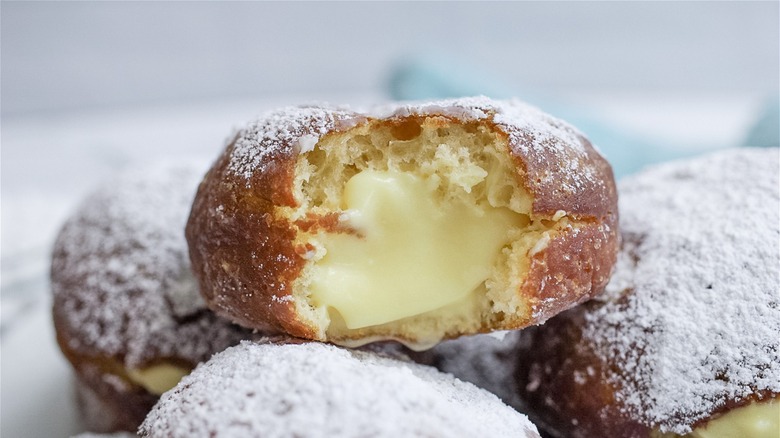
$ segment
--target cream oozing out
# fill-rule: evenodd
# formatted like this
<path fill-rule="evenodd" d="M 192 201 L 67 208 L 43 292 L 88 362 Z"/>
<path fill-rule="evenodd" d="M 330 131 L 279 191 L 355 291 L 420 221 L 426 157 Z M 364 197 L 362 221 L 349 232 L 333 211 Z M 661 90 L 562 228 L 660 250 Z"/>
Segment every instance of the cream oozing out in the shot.
<path fill-rule="evenodd" d="M 709 421 L 687 434 L 682 435 L 671 433 L 654 433 L 654 438 L 774 438 L 780 436 L 780 402 L 774 399 L 761 402 L 755 402 L 731 410 Z"/>
<path fill-rule="evenodd" d="M 721 438 L 738 437 L 761 438 L 775 438 L 780 436 L 780 402 L 771 400 L 766 402 L 756 403 L 735 409 L 718 418 L 710 421 L 705 425 L 694 430 L 690 438 Z"/>
<path fill-rule="evenodd" d="M 160 395 L 174 387 L 181 379 L 191 371 L 191 369 L 165 362 L 138 369 L 131 369 L 127 370 L 127 375 L 132 382 L 141 386 L 153 394 Z"/>
<path fill-rule="evenodd" d="M 509 239 L 509 230 L 520 223 L 520 216 L 507 208 L 495 208 L 486 203 L 470 204 L 456 200 L 445 203 L 438 200 L 439 179 L 434 176 L 426 179 L 404 172 L 367 170 L 354 175 L 346 184 L 343 199 L 345 209 L 342 224 L 355 232 L 320 235 L 327 254 L 314 266 L 314 279 L 311 285 L 313 303 L 318 306 L 326 306 L 338 312 L 349 330 L 391 322 L 441 308 L 464 299 L 487 279 L 498 255 Z"/>

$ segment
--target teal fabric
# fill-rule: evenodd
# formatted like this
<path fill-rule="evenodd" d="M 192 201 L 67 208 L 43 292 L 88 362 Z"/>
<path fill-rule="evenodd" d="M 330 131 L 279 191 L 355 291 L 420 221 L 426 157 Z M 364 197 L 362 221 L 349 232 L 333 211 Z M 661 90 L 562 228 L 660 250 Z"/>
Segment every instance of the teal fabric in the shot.
<path fill-rule="evenodd" d="M 767 100 L 756 121 L 747 135 L 742 146 L 755 147 L 776 147 L 780 146 L 780 98 L 776 95 L 771 99 Z"/>
<path fill-rule="evenodd" d="M 397 100 L 410 100 L 433 99 L 480 95 L 496 98 L 516 97 L 531 103 L 545 111 L 569 122 L 585 133 L 592 142 L 611 161 L 616 178 L 633 173 L 650 164 L 691 156 L 701 151 L 675 145 L 654 143 L 642 137 L 605 122 L 587 111 L 558 101 L 547 95 L 514 89 L 486 72 L 482 72 L 454 62 L 448 59 L 438 59 L 429 57 L 409 60 L 397 66 L 390 77 L 388 85 L 391 96 Z M 778 129 L 777 100 L 774 107 L 770 105 L 746 141 L 751 146 L 777 146 Z"/>

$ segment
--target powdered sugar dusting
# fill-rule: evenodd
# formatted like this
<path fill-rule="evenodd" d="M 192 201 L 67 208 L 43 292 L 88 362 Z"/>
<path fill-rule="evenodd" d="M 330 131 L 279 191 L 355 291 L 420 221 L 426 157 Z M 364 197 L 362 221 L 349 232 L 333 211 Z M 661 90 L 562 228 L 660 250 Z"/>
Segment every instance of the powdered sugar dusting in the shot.
<path fill-rule="evenodd" d="M 426 102 L 405 102 L 381 105 L 369 110 L 365 116 L 380 119 L 419 115 L 426 116 L 446 116 L 465 122 L 490 119 L 510 137 L 510 144 L 519 149 L 520 154 L 540 168 L 550 168 L 547 162 L 552 154 L 560 164 L 560 169 L 533 176 L 537 184 L 555 188 L 570 194 L 603 184 L 601 173 L 588 164 L 593 160 L 583 142 L 584 135 L 570 125 L 518 100 L 500 101 L 481 96 Z M 339 125 L 343 128 L 355 124 L 364 117 L 346 110 L 325 105 L 321 106 L 289 107 L 267 113 L 238 133 L 230 159 L 230 171 L 247 179 L 247 185 L 254 174 L 264 172 L 276 162 L 276 157 L 290 155 L 293 151 L 306 152 L 311 151 L 318 140 Z"/>
<path fill-rule="evenodd" d="M 480 120 L 488 117 L 497 110 L 498 102 L 484 96 L 479 96 L 475 97 L 470 97 L 422 102 L 404 102 L 375 108 L 372 112 L 374 116 L 379 118 L 392 117 L 407 117 L 413 115 L 442 115 L 466 121 Z"/>
<path fill-rule="evenodd" d="M 729 401 L 739 400 L 762 391 L 780 393 L 780 209 L 778 150 L 740 150 L 726 151 L 703 158 L 661 166 L 624 181 L 620 186 L 621 225 L 625 243 L 616 270 L 604 296 L 605 304 L 589 315 L 584 336 L 595 344 L 602 359 L 623 364 L 624 374 L 612 377 L 621 388 L 617 395 L 630 414 L 665 432 L 688 433 L 693 425 Z"/>
<path fill-rule="evenodd" d="M 504 129 L 507 134 L 514 136 L 525 152 L 530 148 L 552 148 L 562 153 L 573 147 L 584 154 L 585 150 L 579 138 L 584 135 L 569 124 L 517 99 L 505 100 L 495 100 L 481 96 L 426 102 L 398 103 L 393 111 L 387 111 L 392 107 L 385 107 L 384 111 L 378 114 L 387 114 L 387 117 L 404 117 L 412 115 L 441 115 L 467 121 L 479 120 L 492 117 L 494 122 Z M 533 141 L 519 141 L 529 139 Z"/>
<path fill-rule="evenodd" d="M 190 270 L 184 228 L 192 200 L 204 166 L 162 164 L 130 172 L 105 185 L 86 200 L 64 226 L 56 242 L 52 268 L 55 320 L 59 321 L 58 330 L 64 330 L 71 349 L 84 355 L 113 356 L 130 368 L 138 367 L 157 357 L 177 358 L 195 363 L 247 336 L 247 332 L 217 318 L 207 311 Z"/>
<path fill-rule="evenodd" d="M 352 113 L 347 110 L 325 106 L 292 106 L 265 113 L 247 127 L 239 132 L 236 138 L 230 161 L 230 171 L 249 180 L 255 172 L 264 172 L 267 166 L 273 166 L 275 156 L 292 154 L 294 147 L 301 151 L 309 151 L 322 136 L 336 128 L 339 122 L 351 119 Z"/>
<path fill-rule="evenodd" d="M 422 355 L 422 362 L 433 362 L 437 368 L 458 378 L 476 385 L 496 395 L 506 403 L 517 409 L 524 409 L 523 403 L 516 386 L 517 380 L 514 376 L 517 359 L 518 343 L 523 341 L 520 335 L 521 331 L 503 332 L 504 336 L 497 338 L 491 334 L 483 334 L 468 336 L 446 341 L 441 343 Z"/>
<path fill-rule="evenodd" d="M 512 100 L 502 105 L 500 113 L 496 115 L 495 120 L 510 136 L 510 143 L 516 145 L 526 154 L 530 154 L 534 156 L 542 155 L 543 151 L 553 151 L 556 156 L 562 158 L 563 173 L 571 178 L 562 178 L 554 173 L 548 173 L 542 177 L 541 184 L 563 184 L 562 189 L 568 192 L 573 193 L 587 186 L 587 184 L 600 183 L 600 176 L 593 171 L 592 167 L 581 165 L 589 161 L 583 142 L 584 135 L 574 127 L 535 108 L 516 100 Z"/>
<path fill-rule="evenodd" d="M 482 96 L 427 102 L 397 104 L 395 111 L 389 112 L 388 117 L 404 117 L 412 115 L 442 115 L 465 121 L 479 120 L 491 117 L 519 146 L 526 154 L 530 149 L 545 150 L 554 149 L 557 153 L 566 155 L 573 147 L 580 155 L 585 155 L 585 149 L 580 140 L 584 135 L 569 124 L 517 99 L 507 100 L 495 100 Z"/>
<path fill-rule="evenodd" d="M 244 342 L 215 356 L 188 376 L 173 390 L 164 395 L 140 428 L 141 436 L 187 437 L 192 436 L 263 436 L 338 437 L 459 436 L 497 436 L 538 437 L 536 429 L 525 417 L 500 402 L 495 396 L 428 367 L 399 361 L 367 352 L 352 351 L 318 343 L 279 345 Z"/>

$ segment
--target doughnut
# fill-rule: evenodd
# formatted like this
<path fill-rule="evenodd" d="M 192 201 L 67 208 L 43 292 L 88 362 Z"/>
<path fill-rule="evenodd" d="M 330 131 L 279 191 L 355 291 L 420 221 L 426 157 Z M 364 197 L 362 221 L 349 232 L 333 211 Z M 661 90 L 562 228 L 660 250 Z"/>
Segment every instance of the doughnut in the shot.
<path fill-rule="evenodd" d="M 239 345 L 225 350 L 199 366 L 173 389 L 162 396 L 138 430 L 141 437 L 240 436 L 307 437 L 413 437 L 488 436 L 539 437 L 536 428 L 525 416 L 505 405 L 491 394 L 429 367 L 363 351 L 349 350 L 318 342 L 266 343 L 243 341 Z"/>
<path fill-rule="evenodd" d="M 527 411 L 534 422 L 555 437 L 677 437 L 700 438 L 746 437 L 780 437 L 780 299 L 778 269 L 780 265 L 780 171 L 778 149 L 744 149 L 723 151 L 704 157 L 657 166 L 619 183 L 622 243 L 614 275 L 603 295 L 508 339 L 509 344 L 490 345 L 485 337 L 446 347 L 446 358 L 438 358 L 445 372 L 466 373 L 481 386 L 497 387 L 495 374 L 515 376 L 500 389 L 508 402 Z M 500 372 L 470 366 L 467 361 L 479 350 L 490 351 Z M 463 358 L 461 372 L 454 363 Z"/>
<path fill-rule="evenodd" d="M 184 234 L 184 226 L 203 167 L 192 164 L 158 164 L 145 169 L 130 170 L 104 185 L 84 201 L 67 221 L 56 238 L 51 269 L 53 300 L 53 316 L 58 345 L 75 370 L 77 396 L 86 427 L 93 431 L 135 430 L 162 393 L 171 387 L 198 363 L 244 338 L 251 336 L 251 332 L 218 317 L 205 306 L 190 268 Z"/>
<path fill-rule="evenodd" d="M 540 322 L 603 291 L 614 263 L 618 244 L 616 191 L 611 167 L 577 129 L 518 101 L 495 101 L 481 97 L 415 104 L 395 104 L 363 112 L 328 106 L 287 107 L 267 113 L 237 133 L 205 177 L 196 196 L 186 230 L 193 268 L 208 306 L 217 313 L 247 327 L 353 347 L 379 340 L 396 340 L 416 349 L 428 348 L 441 340 L 466 334 L 519 328 Z"/>

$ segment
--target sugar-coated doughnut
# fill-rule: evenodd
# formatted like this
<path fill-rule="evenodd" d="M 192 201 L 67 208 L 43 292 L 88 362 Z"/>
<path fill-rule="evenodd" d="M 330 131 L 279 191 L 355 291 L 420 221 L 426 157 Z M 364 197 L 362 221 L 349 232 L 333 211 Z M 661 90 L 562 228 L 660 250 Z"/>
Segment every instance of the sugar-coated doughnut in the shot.
<path fill-rule="evenodd" d="M 445 338 L 500 329 L 515 329 L 540 322 L 601 292 L 608 279 L 617 253 L 617 201 L 611 167 L 580 132 L 569 125 L 520 102 L 469 98 L 428 103 L 392 105 L 366 113 L 325 106 L 291 107 L 269 112 L 237 133 L 200 186 L 186 230 L 194 271 L 210 308 L 244 326 L 352 346 L 382 339 L 394 339 L 421 350 Z"/>
<path fill-rule="evenodd" d="M 778 149 L 744 149 L 724 151 L 700 158 L 661 165 L 619 183 L 622 243 L 614 276 L 603 295 L 509 339 L 509 344 L 493 344 L 486 338 L 453 342 L 440 353 L 447 355 L 436 359 L 445 371 L 463 375 L 483 386 L 496 388 L 495 374 L 468 364 L 473 352 L 489 350 L 501 373 L 515 376 L 497 391 L 510 403 L 527 411 L 532 420 L 556 437 L 624 437 L 759 438 L 780 436 L 780 168 Z M 502 355 L 513 344 L 514 354 Z"/>
<path fill-rule="evenodd" d="M 161 394 L 200 362 L 252 333 L 218 317 L 206 308 L 191 272 L 184 235 L 184 226 L 203 167 L 193 164 L 158 164 L 146 169 L 132 170 L 110 181 L 86 199 L 64 225 L 55 243 L 51 272 L 54 322 L 59 345 L 77 373 L 76 390 L 86 425 L 91 431 L 135 430 Z"/>
<path fill-rule="evenodd" d="M 228 349 L 198 367 L 175 388 L 163 395 L 139 429 L 139 435 L 146 437 L 227 437 L 231 436 L 296 437 L 472 437 L 476 436 L 507 437 L 539 437 L 535 426 L 523 415 L 503 404 L 492 394 L 428 367 L 363 351 L 349 350 L 317 342 L 278 344 L 245 341 Z"/>

